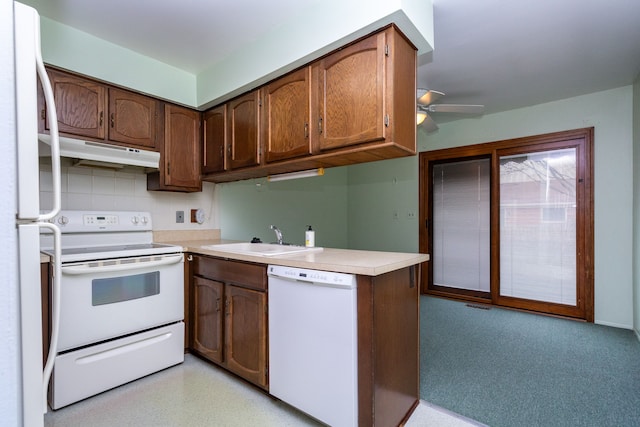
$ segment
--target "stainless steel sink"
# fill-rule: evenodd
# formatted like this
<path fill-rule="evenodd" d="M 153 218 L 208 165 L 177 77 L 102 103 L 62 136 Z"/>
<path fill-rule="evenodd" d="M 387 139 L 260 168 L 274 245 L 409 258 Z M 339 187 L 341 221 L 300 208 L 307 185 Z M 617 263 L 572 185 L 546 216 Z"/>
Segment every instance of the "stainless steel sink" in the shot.
<path fill-rule="evenodd" d="M 269 257 L 276 256 L 309 252 L 322 251 L 322 248 L 308 248 L 303 246 L 291 245 L 284 245 L 264 243 L 257 243 L 242 242 L 238 243 L 219 244 L 202 246 L 203 249 L 240 254 Z"/>

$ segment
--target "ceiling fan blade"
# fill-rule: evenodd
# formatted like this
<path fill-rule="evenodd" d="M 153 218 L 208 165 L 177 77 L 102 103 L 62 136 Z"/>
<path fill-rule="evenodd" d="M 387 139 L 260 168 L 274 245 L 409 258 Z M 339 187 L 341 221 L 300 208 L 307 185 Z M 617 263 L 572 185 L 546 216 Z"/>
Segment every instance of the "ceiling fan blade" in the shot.
<path fill-rule="evenodd" d="M 438 129 L 437 125 L 433 119 L 427 114 L 425 119 L 424 120 L 421 125 L 427 132 L 432 132 Z"/>
<path fill-rule="evenodd" d="M 422 105 L 428 105 L 436 101 L 446 94 L 442 92 L 434 91 L 435 90 L 418 89 L 417 94 L 418 103 Z"/>
<path fill-rule="evenodd" d="M 485 109 L 484 105 L 453 104 L 433 104 L 428 106 L 428 111 L 434 113 L 455 113 L 478 114 L 482 114 Z"/>

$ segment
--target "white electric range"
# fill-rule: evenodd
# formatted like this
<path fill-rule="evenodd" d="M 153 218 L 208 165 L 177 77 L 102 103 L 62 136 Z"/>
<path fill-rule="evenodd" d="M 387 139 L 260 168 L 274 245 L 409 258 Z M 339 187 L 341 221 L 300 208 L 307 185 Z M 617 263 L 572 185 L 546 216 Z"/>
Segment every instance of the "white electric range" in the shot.
<path fill-rule="evenodd" d="M 41 246 L 54 262 L 62 263 L 59 291 L 51 289 L 52 327 L 51 340 L 56 342 L 56 353 L 52 381 L 49 392 L 49 404 L 56 409 L 184 361 L 184 262 L 181 246 L 153 243 L 151 215 L 147 212 L 105 211 L 63 211 L 53 219 L 60 227 L 62 234 L 60 259 L 55 259 L 51 235 L 41 234 Z"/>

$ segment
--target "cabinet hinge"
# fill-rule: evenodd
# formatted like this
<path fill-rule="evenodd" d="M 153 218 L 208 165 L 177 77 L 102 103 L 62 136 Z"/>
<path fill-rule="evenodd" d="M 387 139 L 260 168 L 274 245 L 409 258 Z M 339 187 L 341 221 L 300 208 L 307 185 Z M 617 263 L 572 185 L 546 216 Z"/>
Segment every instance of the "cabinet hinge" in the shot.
<path fill-rule="evenodd" d="M 385 127 L 388 127 L 390 123 L 390 118 L 388 114 L 387 113 L 384 117 L 384 123 Z"/>
<path fill-rule="evenodd" d="M 390 45 L 386 44 L 384 49 L 385 55 L 386 56 L 388 57 L 390 52 L 389 51 L 389 46 Z"/>

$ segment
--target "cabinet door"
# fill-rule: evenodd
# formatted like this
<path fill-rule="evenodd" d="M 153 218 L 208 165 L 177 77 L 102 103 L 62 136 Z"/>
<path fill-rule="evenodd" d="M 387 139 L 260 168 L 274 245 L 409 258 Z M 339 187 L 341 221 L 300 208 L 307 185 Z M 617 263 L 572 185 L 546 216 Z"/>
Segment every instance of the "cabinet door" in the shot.
<path fill-rule="evenodd" d="M 266 320 L 266 293 L 230 285 L 226 285 L 226 310 L 225 343 L 226 364 L 227 368 L 248 380 L 262 387 L 267 387 L 266 368 L 267 362 L 266 353 L 267 349 Z"/>
<path fill-rule="evenodd" d="M 202 173 L 212 173 L 224 171 L 224 163 L 226 139 L 226 105 L 222 105 L 204 113 L 203 118 L 203 162 Z"/>
<path fill-rule="evenodd" d="M 312 148 L 310 137 L 310 93 L 311 67 L 306 67 L 279 79 L 267 85 L 263 89 L 262 121 L 261 125 L 262 133 L 262 139 L 266 153 L 266 162 L 272 162 L 311 154 Z"/>
<path fill-rule="evenodd" d="M 106 87 L 101 84 L 49 69 L 48 72 L 56 105 L 59 132 L 97 139 L 105 139 Z M 45 109 L 45 129 L 50 130 Z"/>
<path fill-rule="evenodd" d="M 260 145 L 259 134 L 259 90 L 255 91 L 230 101 L 227 105 L 227 124 L 228 140 L 229 144 L 228 149 L 228 165 L 230 169 L 234 169 L 244 167 L 255 166 L 260 163 L 259 152 Z"/>
<path fill-rule="evenodd" d="M 316 63 L 314 72 L 317 78 L 317 99 L 319 146 L 320 150 L 326 150 L 385 139 L 384 99 L 385 87 L 384 73 L 385 61 L 385 33 L 383 32 L 358 42 L 322 59 Z"/>
<path fill-rule="evenodd" d="M 200 172 L 200 155 L 199 112 L 170 104 L 165 104 L 165 135 L 163 155 L 164 179 L 164 185 L 172 187 L 180 187 L 184 189 L 201 189 Z"/>
<path fill-rule="evenodd" d="M 113 88 L 109 88 L 109 114 L 108 137 L 109 140 L 142 147 L 156 149 L 156 132 L 158 116 L 158 101 L 152 98 L 138 94 Z"/>
<path fill-rule="evenodd" d="M 210 360 L 219 363 L 223 363 L 223 291 L 224 287 L 223 283 L 198 277 L 193 277 L 193 318 L 191 319 L 193 326 L 193 349 Z"/>

